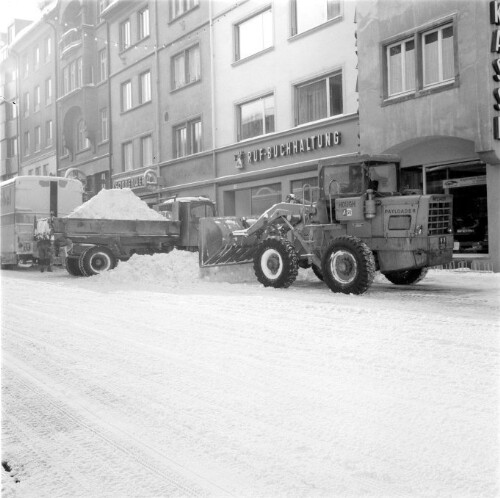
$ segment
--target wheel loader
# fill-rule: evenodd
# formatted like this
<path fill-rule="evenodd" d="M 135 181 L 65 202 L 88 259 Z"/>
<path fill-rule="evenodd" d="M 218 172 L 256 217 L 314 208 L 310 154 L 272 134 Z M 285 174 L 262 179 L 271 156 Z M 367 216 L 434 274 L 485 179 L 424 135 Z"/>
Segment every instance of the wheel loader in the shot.
<path fill-rule="evenodd" d="M 424 195 L 419 192 L 401 192 L 399 181 L 400 159 L 393 155 L 367 155 L 355 154 L 322 159 L 318 165 L 318 186 L 305 185 L 297 197 L 289 196 L 286 201 L 274 205 L 256 219 L 241 217 L 223 217 L 205 218 L 200 221 L 199 257 L 200 267 L 252 263 L 258 281 L 267 287 L 286 288 L 295 281 L 299 267 L 310 268 L 334 292 L 349 294 L 364 294 L 372 284 L 375 272 L 380 271 L 393 284 L 404 285 L 416 283 L 424 277 L 429 267 L 447 264 L 452 258 L 453 245 L 452 212 L 452 196 L 441 194 Z"/>

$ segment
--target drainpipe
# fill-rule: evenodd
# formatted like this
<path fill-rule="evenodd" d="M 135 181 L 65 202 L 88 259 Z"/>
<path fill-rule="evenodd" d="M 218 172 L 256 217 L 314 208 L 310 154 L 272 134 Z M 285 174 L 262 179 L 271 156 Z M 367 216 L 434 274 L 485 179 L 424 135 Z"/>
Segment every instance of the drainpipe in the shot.
<path fill-rule="evenodd" d="M 209 21 L 210 29 L 209 33 L 210 49 L 210 74 L 211 96 L 211 116 L 212 138 L 212 149 L 213 175 L 214 181 L 213 186 L 214 200 L 218 205 L 217 198 L 217 187 L 216 182 L 218 171 L 217 173 L 216 152 L 216 127 L 215 104 L 215 74 L 214 61 L 215 59 L 213 33 L 213 12 L 212 1 L 208 1 L 209 9 Z"/>
<path fill-rule="evenodd" d="M 108 145 L 109 149 L 108 153 L 109 161 L 109 187 L 112 188 L 113 160 L 113 147 L 112 118 L 112 111 L 111 88 L 111 64 L 110 41 L 110 29 L 108 20 L 106 20 L 107 52 L 107 80 L 108 98 Z"/>
<path fill-rule="evenodd" d="M 161 145 L 161 132 L 160 134 L 161 126 L 161 98 L 160 75 L 159 52 L 159 34 L 158 11 L 158 1 L 154 1 L 155 15 L 155 43 L 154 47 L 155 53 L 156 77 L 156 90 L 158 105 L 156 106 L 157 110 L 157 121 L 156 132 L 157 154 L 156 167 L 158 178 L 160 180 L 160 166 L 159 168 L 160 161 L 163 156 L 163 153 Z M 160 203 L 161 193 L 161 185 L 157 185 L 157 202 Z"/>

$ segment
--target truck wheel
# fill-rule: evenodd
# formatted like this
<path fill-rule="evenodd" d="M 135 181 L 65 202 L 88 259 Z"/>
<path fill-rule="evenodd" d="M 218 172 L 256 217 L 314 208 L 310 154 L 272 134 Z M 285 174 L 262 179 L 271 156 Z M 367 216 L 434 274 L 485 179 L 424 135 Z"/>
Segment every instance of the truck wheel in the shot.
<path fill-rule="evenodd" d="M 77 276 L 83 276 L 79 266 L 79 258 L 77 257 L 67 257 L 66 262 L 66 269 L 70 275 Z"/>
<path fill-rule="evenodd" d="M 342 236 L 335 239 L 328 248 L 323 257 L 322 262 L 322 267 L 323 279 L 332 292 L 339 292 L 347 294 L 364 294 L 372 284 L 375 272 L 375 260 L 372 252 L 366 244 L 358 238 L 351 236 Z"/>
<path fill-rule="evenodd" d="M 293 246 L 289 241 L 282 239 L 268 239 L 262 243 L 254 259 L 254 270 L 258 281 L 266 287 L 285 288 L 290 286 L 295 280 L 298 273 L 298 256 Z"/>
<path fill-rule="evenodd" d="M 398 285 L 408 285 L 415 284 L 421 281 L 426 275 L 428 271 L 428 268 L 418 268 L 420 269 L 415 269 L 398 271 L 383 273 L 386 278 L 392 283 Z"/>
<path fill-rule="evenodd" d="M 88 276 L 92 276 L 116 268 L 117 260 L 111 250 L 105 247 L 99 246 L 95 246 L 85 251 L 79 258 L 79 267 L 83 275 Z"/>

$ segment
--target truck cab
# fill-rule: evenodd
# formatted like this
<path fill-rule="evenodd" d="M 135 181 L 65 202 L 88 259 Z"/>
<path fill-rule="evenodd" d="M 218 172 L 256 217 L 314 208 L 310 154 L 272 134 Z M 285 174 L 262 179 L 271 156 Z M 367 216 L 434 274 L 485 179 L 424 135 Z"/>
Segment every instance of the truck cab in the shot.
<path fill-rule="evenodd" d="M 175 197 L 165 200 L 157 206 L 158 211 L 169 220 L 177 220 L 181 222 L 180 234 L 180 238 L 177 244 L 178 249 L 190 250 L 194 251 L 198 250 L 199 230 L 199 219 L 207 217 L 217 217 L 215 203 L 208 198 L 199 196 L 201 197 Z"/>

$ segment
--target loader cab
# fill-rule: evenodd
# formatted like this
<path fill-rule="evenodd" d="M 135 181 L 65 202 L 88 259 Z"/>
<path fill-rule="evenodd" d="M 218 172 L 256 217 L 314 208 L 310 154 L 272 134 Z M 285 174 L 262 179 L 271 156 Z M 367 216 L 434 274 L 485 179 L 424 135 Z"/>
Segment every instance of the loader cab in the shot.
<path fill-rule="evenodd" d="M 181 236 L 178 246 L 183 248 L 197 250 L 198 246 L 199 228 L 199 219 L 206 217 L 213 217 L 217 216 L 215 203 L 209 199 L 204 197 L 179 197 L 169 199 L 161 203 L 158 207 L 159 212 L 168 219 L 181 222 L 180 232 Z"/>
<path fill-rule="evenodd" d="M 331 223 L 336 221 L 334 207 L 335 199 L 342 198 L 349 198 L 360 199 L 365 197 L 367 190 L 372 190 L 375 195 L 381 196 L 392 195 L 398 191 L 399 185 L 399 157 L 391 155 L 370 156 L 366 155 L 350 155 L 348 156 L 339 156 L 321 161 L 319 165 L 319 199 L 317 205 L 318 216 L 321 223 Z"/>

